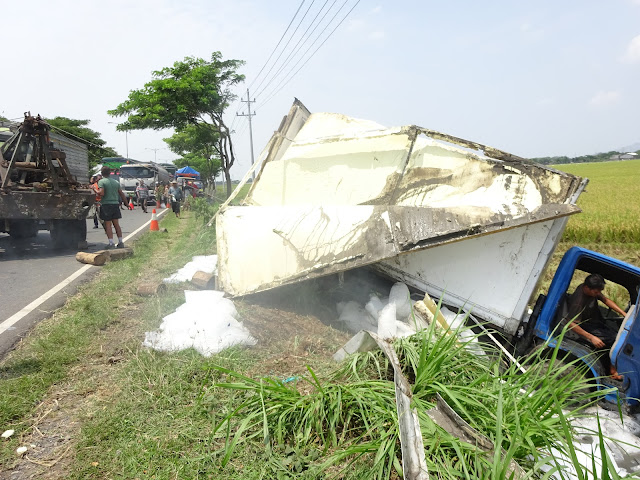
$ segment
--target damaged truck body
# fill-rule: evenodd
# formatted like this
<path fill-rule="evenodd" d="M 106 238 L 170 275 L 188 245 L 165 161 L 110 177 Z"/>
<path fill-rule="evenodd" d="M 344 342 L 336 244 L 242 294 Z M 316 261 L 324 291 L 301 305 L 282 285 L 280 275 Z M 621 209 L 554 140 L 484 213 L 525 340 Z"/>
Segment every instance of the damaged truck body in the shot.
<path fill-rule="evenodd" d="M 39 230 L 49 230 L 54 246 L 75 248 L 86 240 L 86 216 L 95 199 L 95 194 L 79 182 L 88 182 L 88 158 L 85 146 L 58 136 L 54 144 L 49 125 L 39 116 L 35 117 L 25 113 L 25 118 L 13 134 L 0 148 L 0 232 L 7 232 L 15 241 L 36 236 Z"/>
<path fill-rule="evenodd" d="M 443 303 L 492 325 L 523 354 L 549 339 L 552 346 L 557 313 L 572 279 L 597 271 L 629 291 L 630 308 L 622 328 L 621 343 L 612 349 L 613 360 L 625 376 L 624 386 L 618 385 L 622 397 L 633 403 L 640 394 L 639 368 L 633 357 L 635 306 L 640 285 L 640 269 L 582 249 L 559 268 L 548 296 L 541 296 L 531 317 L 528 310 L 539 282 L 559 242 L 570 215 L 581 212 L 575 203 L 589 180 L 541 166 L 500 150 L 416 126 L 390 128 L 338 114 L 311 114 L 297 99 L 255 164 L 259 170 L 242 206 L 223 206 L 216 217 L 219 286 L 231 296 L 241 296 L 365 266 L 414 289 L 442 299 Z M 568 357 L 585 358 L 596 377 L 601 373 L 588 347 L 568 338 L 560 345 Z"/>

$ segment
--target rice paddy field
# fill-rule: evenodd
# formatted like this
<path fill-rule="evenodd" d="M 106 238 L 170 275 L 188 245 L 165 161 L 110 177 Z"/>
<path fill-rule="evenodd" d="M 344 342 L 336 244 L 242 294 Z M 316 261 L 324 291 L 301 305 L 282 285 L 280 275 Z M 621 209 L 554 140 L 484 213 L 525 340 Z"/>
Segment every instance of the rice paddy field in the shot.
<path fill-rule="evenodd" d="M 552 168 L 590 179 L 587 187 L 578 200 L 578 205 L 583 211 L 571 217 L 559 246 L 555 253 L 541 285 L 541 290 L 546 291 L 562 256 L 568 249 L 575 245 L 587 248 L 622 260 L 640 267 L 640 203 L 636 200 L 640 194 L 640 159 L 627 161 L 556 165 Z M 616 300 L 615 292 L 608 293 Z M 626 303 L 625 299 L 616 299 Z"/>
<path fill-rule="evenodd" d="M 640 204 L 637 200 L 640 193 L 640 159 L 626 161 L 559 165 L 554 168 L 576 175 L 589 178 L 590 182 L 577 203 L 584 211 L 570 220 L 563 241 L 579 244 L 626 244 L 637 245 L 640 241 Z"/>

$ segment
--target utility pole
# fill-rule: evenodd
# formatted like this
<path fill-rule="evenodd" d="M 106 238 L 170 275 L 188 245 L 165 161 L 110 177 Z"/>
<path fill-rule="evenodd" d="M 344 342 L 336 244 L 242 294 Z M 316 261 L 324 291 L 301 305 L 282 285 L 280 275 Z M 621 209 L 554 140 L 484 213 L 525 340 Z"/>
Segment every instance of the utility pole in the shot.
<path fill-rule="evenodd" d="M 237 114 L 237 116 L 247 116 L 249 123 L 250 144 L 251 160 L 251 164 L 253 167 L 254 161 L 253 141 L 252 134 L 252 117 L 256 114 L 255 110 L 252 114 L 251 109 L 251 103 L 255 103 L 255 97 L 254 100 L 250 100 L 249 89 L 247 89 L 247 100 L 241 100 L 242 102 L 247 103 L 247 108 L 248 114 Z M 252 173 L 252 179 L 255 180 L 255 173 Z"/>
<path fill-rule="evenodd" d="M 157 163 L 157 152 L 158 150 L 162 150 L 165 148 L 146 148 L 146 149 L 154 151 L 154 163 Z"/>

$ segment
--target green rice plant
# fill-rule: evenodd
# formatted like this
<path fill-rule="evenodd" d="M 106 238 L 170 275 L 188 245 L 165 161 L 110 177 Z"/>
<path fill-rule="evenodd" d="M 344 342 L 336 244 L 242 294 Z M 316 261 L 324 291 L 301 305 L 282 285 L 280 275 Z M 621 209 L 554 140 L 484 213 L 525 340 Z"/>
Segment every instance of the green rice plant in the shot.
<path fill-rule="evenodd" d="M 590 180 L 585 192 L 579 198 L 578 205 L 582 210 L 582 214 L 571 216 L 562 241 L 578 244 L 618 243 L 638 244 L 640 237 L 640 205 L 631 199 L 639 198 L 640 190 L 640 182 L 638 182 L 638 171 L 640 167 L 640 160 L 631 160 L 627 161 L 575 164 L 567 164 L 556 166 L 560 170 L 587 178 Z"/>

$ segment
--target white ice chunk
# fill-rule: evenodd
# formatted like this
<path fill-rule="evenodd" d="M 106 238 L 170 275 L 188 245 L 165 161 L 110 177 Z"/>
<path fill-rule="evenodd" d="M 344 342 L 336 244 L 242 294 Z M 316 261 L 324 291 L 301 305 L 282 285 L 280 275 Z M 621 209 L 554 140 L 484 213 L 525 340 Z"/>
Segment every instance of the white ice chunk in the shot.
<path fill-rule="evenodd" d="M 385 339 L 392 338 L 396 336 L 397 329 L 396 324 L 396 307 L 395 303 L 390 303 L 384 307 L 380 313 L 378 320 L 378 328 L 377 332 L 380 337 Z"/>
<path fill-rule="evenodd" d="M 383 309 L 387 302 L 383 302 L 376 294 L 371 294 L 369 302 L 365 305 L 365 309 L 373 319 L 378 319 L 380 311 Z"/>
<path fill-rule="evenodd" d="M 362 330 L 368 330 L 373 331 L 377 328 L 375 320 L 362 308 L 360 304 L 354 301 L 347 302 L 338 302 L 337 307 L 339 314 L 339 321 L 343 322 L 348 330 L 355 332 Z"/>
<path fill-rule="evenodd" d="M 389 295 L 389 303 L 395 303 L 397 319 L 405 322 L 411 313 L 411 308 L 410 293 L 406 284 L 397 281 L 391 288 Z"/>
<path fill-rule="evenodd" d="M 169 277 L 164 279 L 164 283 L 178 283 L 190 281 L 195 273 L 199 271 L 211 274 L 215 273 L 217 269 L 217 255 L 211 255 L 209 256 L 193 256 L 192 261 L 187 264 Z"/>

